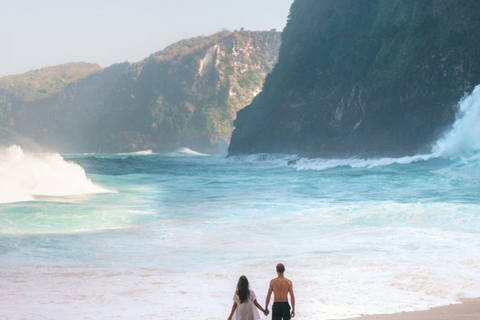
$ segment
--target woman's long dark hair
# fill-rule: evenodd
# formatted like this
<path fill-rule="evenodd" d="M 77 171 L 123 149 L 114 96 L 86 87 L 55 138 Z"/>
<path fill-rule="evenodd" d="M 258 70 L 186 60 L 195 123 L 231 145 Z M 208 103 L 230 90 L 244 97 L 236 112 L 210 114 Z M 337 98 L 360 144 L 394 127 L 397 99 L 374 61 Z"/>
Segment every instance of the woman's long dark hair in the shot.
<path fill-rule="evenodd" d="M 249 284 L 248 280 L 245 276 L 241 276 L 238 281 L 237 286 L 237 293 L 240 299 L 240 303 L 242 303 L 248 300 L 248 298 L 250 295 Z"/>

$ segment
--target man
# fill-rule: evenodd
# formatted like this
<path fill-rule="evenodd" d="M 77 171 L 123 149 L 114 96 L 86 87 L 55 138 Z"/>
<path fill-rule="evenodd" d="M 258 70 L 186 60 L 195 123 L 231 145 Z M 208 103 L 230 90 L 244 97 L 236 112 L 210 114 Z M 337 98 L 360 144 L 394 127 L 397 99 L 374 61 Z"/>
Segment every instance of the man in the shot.
<path fill-rule="evenodd" d="M 265 315 L 268 315 L 269 311 L 268 309 L 269 305 L 270 299 L 272 292 L 274 293 L 274 302 L 272 308 L 272 320 L 288 320 L 295 316 L 295 298 L 293 290 L 293 286 L 292 281 L 284 277 L 285 266 L 280 262 L 276 267 L 277 274 L 277 278 L 271 280 L 266 300 Z M 290 298 L 292 306 L 291 313 L 290 312 L 290 306 L 288 302 L 287 294 L 290 294 Z"/>

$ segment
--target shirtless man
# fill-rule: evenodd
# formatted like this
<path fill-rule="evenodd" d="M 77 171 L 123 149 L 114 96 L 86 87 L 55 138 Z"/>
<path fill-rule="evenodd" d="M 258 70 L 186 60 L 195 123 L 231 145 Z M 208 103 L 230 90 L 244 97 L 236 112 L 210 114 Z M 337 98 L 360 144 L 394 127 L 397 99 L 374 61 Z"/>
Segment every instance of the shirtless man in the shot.
<path fill-rule="evenodd" d="M 268 310 L 270 300 L 272 292 L 274 293 L 274 302 L 272 308 L 272 320 L 288 320 L 295 316 L 295 298 L 293 290 L 293 286 L 292 281 L 284 277 L 285 268 L 283 264 L 279 263 L 276 267 L 278 277 L 271 280 L 266 300 L 265 314 L 268 315 L 269 311 Z M 292 307 L 291 314 L 290 311 L 290 306 L 288 302 L 288 293 L 290 296 Z"/>

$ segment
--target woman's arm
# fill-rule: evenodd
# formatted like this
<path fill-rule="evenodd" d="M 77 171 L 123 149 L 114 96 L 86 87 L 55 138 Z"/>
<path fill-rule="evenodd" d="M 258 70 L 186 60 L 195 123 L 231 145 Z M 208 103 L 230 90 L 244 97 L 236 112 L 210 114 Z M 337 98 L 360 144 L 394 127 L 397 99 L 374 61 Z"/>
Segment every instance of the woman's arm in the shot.
<path fill-rule="evenodd" d="M 265 313 L 265 309 L 260 305 L 259 304 L 256 299 L 253 301 L 253 302 L 256 307 L 264 313 Z"/>
<path fill-rule="evenodd" d="M 266 306 L 265 308 L 268 313 L 268 311 L 268 309 L 271 296 L 272 292 L 273 292 L 272 281 L 270 283 L 268 292 L 266 298 Z M 268 315 L 269 314 L 267 313 L 264 314 Z"/>
<path fill-rule="evenodd" d="M 230 315 L 228 318 L 228 320 L 231 320 L 235 311 L 237 307 L 237 303 L 235 302 L 234 301 Z"/>

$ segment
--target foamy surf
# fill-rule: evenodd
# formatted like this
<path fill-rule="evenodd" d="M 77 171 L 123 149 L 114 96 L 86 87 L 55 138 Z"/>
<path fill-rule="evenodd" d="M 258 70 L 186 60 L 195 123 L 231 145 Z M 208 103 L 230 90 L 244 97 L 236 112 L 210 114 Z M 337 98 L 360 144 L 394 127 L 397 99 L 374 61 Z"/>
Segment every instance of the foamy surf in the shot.
<path fill-rule="evenodd" d="M 18 146 L 14 145 L 8 148 L 0 150 L 0 203 L 7 203 L 36 200 L 38 196 L 57 197 L 74 196 L 91 194 L 113 192 L 93 183 L 86 175 L 85 170 L 76 163 L 65 161 L 61 155 L 55 153 L 43 154 L 34 154 L 26 153 Z"/>
<path fill-rule="evenodd" d="M 184 148 L 179 148 L 173 152 L 172 153 L 168 153 L 167 155 L 176 156 L 209 156 L 206 154 L 204 154 L 193 150 L 189 148 L 183 147 Z"/>
<path fill-rule="evenodd" d="M 325 170 L 339 167 L 362 168 L 372 168 L 385 166 L 389 166 L 395 164 L 408 164 L 425 161 L 437 158 L 461 158 L 474 160 L 479 158 L 480 148 L 480 84 L 473 91 L 470 95 L 465 95 L 458 104 L 458 110 L 456 115 L 456 119 L 449 130 L 443 134 L 441 138 L 432 144 L 431 152 L 427 154 L 421 154 L 397 158 L 370 158 L 366 159 L 354 158 L 336 159 L 314 158 L 302 158 L 295 155 L 275 154 L 258 154 L 229 157 L 230 161 L 237 162 L 258 162 L 269 163 L 276 166 L 289 165 L 298 170 Z"/>
<path fill-rule="evenodd" d="M 387 203 L 368 207 L 358 206 L 350 212 L 347 207 L 323 208 L 300 214 L 262 217 L 257 215 L 239 222 L 224 220 L 217 224 L 203 225 L 203 230 L 195 230 L 195 226 L 202 226 L 202 222 L 197 220 L 191 231 L 179 225 L 179 221 L 173 220 L 141 230 L 120 234 L 98 234 L 88 245 L 84 245 L 85 237 L 80 238 L 75 251 L 86 254 L 89 266 L 85 268 L 68 266 L 51 268 L 47 266 L 12 268 L 4 265 L 0 270 L 0 297 L 6 309 L 0 315 L 15 318 L 20 311 L 21 318 L 52 319 L 52 305 L 55 305 L 55 315 L 60 319 L 158 318 L 190 319 L 195 318 L 216 320 L 225 319 L 231 307 L 231 299 L 238 276 L 243 274 L 248 277 L 259 301 L 265 301 L 269 280 L 275 276 L 275 264 L 280 260 L 287 265 L 287 276 L 294 280 L 297 303 L 297 318 L 301 320 L 346 318 L 362 314 L 389 313 L 410 310 L 420 310 L 457 302 L 460 297 L 476 297 L 479 293 L 480 277 L 477 272 L 480 260 L 470 254 L 478 245 L 478 237 L 472 234 L 444 231 L 439 224 L 432 228 L 421 228 L 429 223 L 423 213 L 426 209 L 431 217 L 447 215 L 454 220 L 455 212 L 467 210 L 474 220 L 476 207 L 441 204 L 424 207 L 420 205 Z M 289 231 L 289 237 L 284 239 L 268 235 L 271 229 Z M 346 223 L 353 228 L 342 232 L 329 232 Z M 91 256 L 84 253 L 91 246 L 99 250 L 96 255 Z M 195 252 L 205 250 L 215 252 L 214 256 L 203 256 Z M 379 226 L 366 226 L 365 221 L 382 221 Z M 175 261 L 177 268 L 166 268 L 167 260 Z M 120 248 L 126 236 L 128 240 L 128 247 Z M 246 237 L 252 243 L 251 248 L 245 245 Z M 121 258 L 113 254 L 117 250 L 121 251 Z M 390 221 L 400 222 L 389 227 Z M 382 217 L 387 210 L 389 217 Z M 106 263 L 107 267 L 97 267 Z"/>
<path fill-rule="evenodd" d="M 326 170 L 340 167 L 359 168 L 372 168 L 385 166 L 389 166 L 395 164 L 409 164 L 417 162 L 427 161 L 438 157 L 437 155 L 429 154 L 410 156 L 398 158 L 380 158 L 362 159 L 356 158 L 336 159 L 314 158 L 304 158 L 294 155 L 272 154 L 252 154 L 254 155 L 237 156 L 229 157 L 228 160 L 232 162 L 261 163 L 273 166 L 290 166 L 298 170 Z"/>
<path fill-rule="evenodd" d="M 461 100 L 458 105 L 458 110 L 455 121 L 448 132 L 433 145 L 433 154 L 440 156 L 456 157 L 461 156 L 472 156 L 480 151 L 480 86 L 476 86 L 472 93 Z"/>
<path fill-rule="evenodd" d="M 336 319 L 371 313 L 386 313 L 424 309 L 456 302 L 461 298 L 480 296 L 479 258 L 471 254 L 479 247 L 479 194 L 478 164 L 464 165 L 459 161 L 432 159 L 424 162 L 401 165 L 401 170 L 381 166 L 376 169 L 341 167 L 327 171 L 292 170 L 282 159 L 235 163 L 212 157 L 158 155 L 143 157 L 104 156 L 77 158 L 102 184 L 118 190 L 119 194 L 103 194 L 76 204 L 47 202 L 24 203 L 0 206 L 0 282 L 1 318 L 20 318 L 44 320 L 56 316 L 60 319 L 162 318 L 166 316 L 177 319 L 225 319 L 231 307 L 231 299 L 238 276 L 243 274 L 248 277 L 260 301 L 264 301 L 269 279 L 275 276 L 274 264 L 284 261 L 288 274 L 294 281 L 297 297 L 297 316 L 299 320 Z M 280 160 L 284 165 L 273 165 Z"/>
<path fill-rule="evenodd" d="M 154 154 L 152 150 L 148 149 L 150 150 L 136 151 L 137 152 L 124 153 L 117 153 L 117 155 L 150 155 Z"/>
<path fill-rule="evenodd" d="M 367 159 L 308 159 L 304 158 L 297 160 L 295 165 L 292 165 L 298 170 L 324 170 L 339 167 L 362 168 L 372 168 L 385 166 L 389 166 L 395 164 L 409 164 L 429 160 L 436 157 L 433 155 L 416 155 L 418 156 L 413 156 L 398 158 L 389 158 Z"/>

